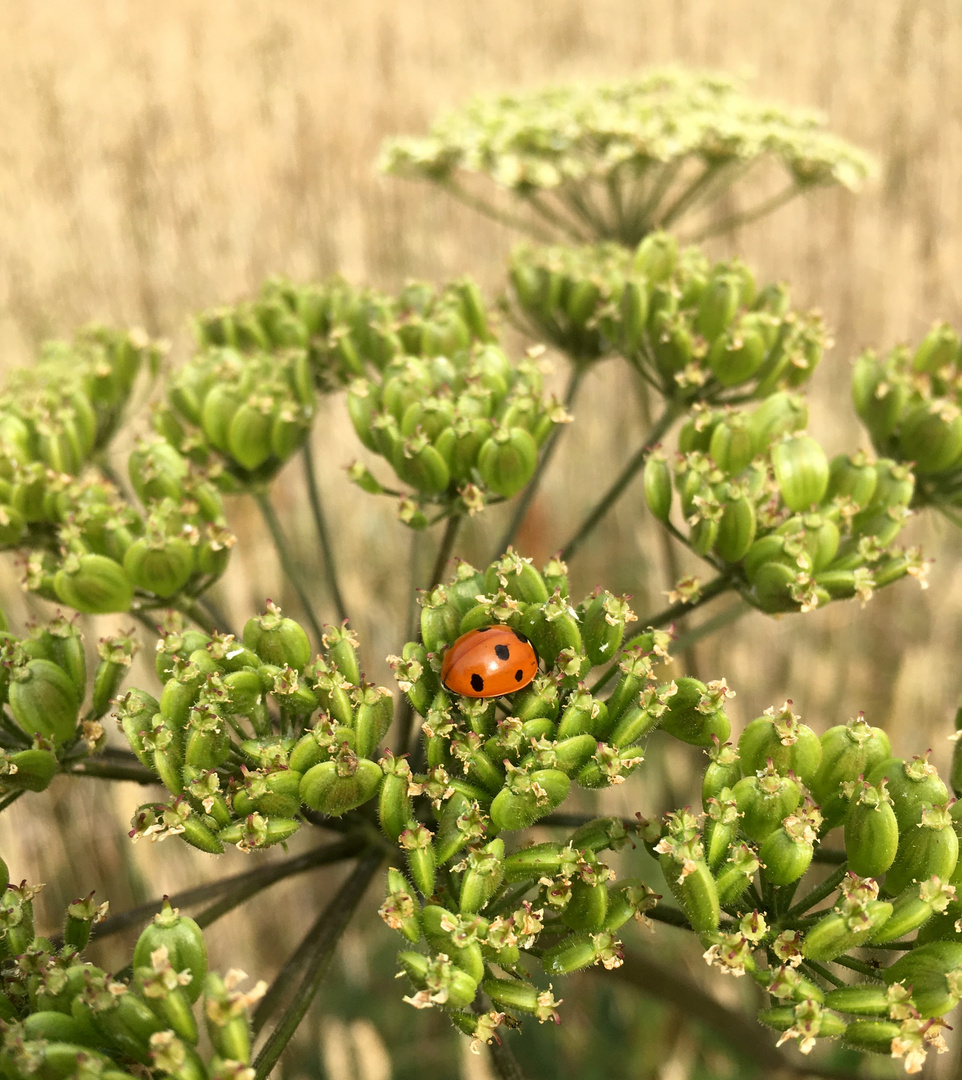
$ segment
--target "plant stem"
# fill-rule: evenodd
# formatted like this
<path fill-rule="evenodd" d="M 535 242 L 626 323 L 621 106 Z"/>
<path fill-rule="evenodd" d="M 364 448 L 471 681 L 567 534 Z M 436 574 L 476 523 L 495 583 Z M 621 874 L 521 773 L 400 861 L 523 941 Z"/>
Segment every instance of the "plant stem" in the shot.
<path fill-rule="evenodd" d="M 95 759 L 84 759 L 69 767 L 62 770 L 63 775 L 95 777 L 95 778 L 134 782 L 145 785 L 161 783 L 158 776 L 144 766 L 131 755 L 132 760 L 128 762 L 119 762 L 99 761 Z"/>
<path fill-rule="evenodd" d="M 726 573 L 720 573 L 703 587 L 700 591 L 697 599 L 690 601 L 679 600 L 656 614 L 643 621 L 646 626 L 657 629 L 669 625 L 677 619 L 693 611 L 707 603 L 731 587 L 731 577 Z"/>
<path fill-rule="evenodd" d="M 700 243 L 710 237 L 730 231 L 740 226 L 751 223 L 781 207 L 802 193 L 804 189 L 797 185 L 793 184 L 749 210 L 731 215 L 701 230 L 693 237 L 691 242 Z"/>
<path fill-rule="evenodd" d="M 785 921 L 796 918 L 830 895 L 839 885 L 848 871 L 847 862 L 843 863 L 819 885 L 814 888 L 807 894 L 787 912 L 781 921 Z"/>
<path fill-rule="evenodd" d="M 179 611 L 198 625 L 207 635 L 212 635 L 219 629 L 211 616 L 207 614 L 197 601 L 187 599 L 176 606 Z"/>
<path fill-rule="evenodd" d="M 321 502 L 311 448 L 309 442 L 302 448 L 302 459 L 304 464 L 306 485 L 310 505 L 323 555 L 325 577 L 339 619 L 342 623 L 348 621 L 347 609 L 340 588 L 331 536 Z"/>
<path fill-rule="evenodd" d="M 836 987 L 841 987 L 845 985 L 844 981 L 822 965 L 812 960 L 805 960 L 802 965 L 806 967 L 830 984 Z"/>
<path fill-rule="evenodd" d="M 531 236 L 544 244 L 554 244 L 557 240 L 556 236 L 541 229 L 534 223 L 499 209 L 480 198 L 471 194 L 453 180 L 453 178 L 439 184 L 443 190 L 468 207 L 501 224 Z"/>
<path fill-rule="evenodd" d="M 593 508 L 561 551 L 561 558 L 567 561 L 572 557 L 587 537 L 604 517 L 617 501 L 643 466 L 652 448 L 663 437 L 679 414 L 679 407 L 674 403 L 669 403 L 650 431 L 645 441 L 623 468 L 620 474 Z"/>
<path fill-rule="evenodd" d="M 674 651 L 683 651 L 703 638 L 738 620 L 754 610 L 748 603 L 740 602 L 732 605 L 692 630 L 678 636 L 673 644 Z"/>
<path fill-rule="evenodd" d="M 500 557 L 513 542 L 540 484 L 541 479 L 560 439 L 562 425 L 558 424 L 551 430 L 532 477 L 517 503 L 510 521 L 498 544 L 492 560 Z M 573 405 L 586 370 L 585 366 L 575 364 L 572 368 L 564 399 L 565 410 L 568 411 Z"/>
<path fill-rule="evenodd" d="M 289 547 L 283 534 L 279 520 L 266 492 L 261 491 L 255 494 L 255 499 L 270 532 L 285 575 L 299 597 L 304 613 L 308 620 L 314 633 L 317 645 L 321 640 L 323 632 L 317 619 Z"/>
<path fill-rule="evenodd" d="M 881 982 L 883 981 L 878 971 L 869 964 L 851 957 L 843 955 L 835 958 L 832 962 L 866 976 L 874 981 Z"/>
<path fill-rule="evenodd" d="M 24 789 L 19 789 L 10 792 L 6 795 L 0 798 L 0 813 L 7 808 L 24 794 Z"/>
<path fill-rule="evenodd" d="M 523 1072 L 513 1052 L 509 1047 L 505 1039 L 494 1039 L 489 1045 L 489 1055 L 500 1080 L 525 1080 Z"/>
<path fill-rule="evenodd" d="M 440 582 L 444 574 L 447 564 L 451 557 L 462 521 L 462 515 L 451 515 L 447 520 L 444 532 L 437 551 L 429 582 L 426 588 L 427 593 L 432 591 Z"/>
<path fill-rule="evenodd" d="M 328 969 L 336 947 L 383 858 L 381 851 L 368 850 L 358 861 L 353 871 L 322 912 L 257 1009 L 254 1019 L 255 1030 L 261 1028 L 285 989 L 290 977 L 284 978 L 288 965 L 305 971 L 291 1001 L 254 1062 L 255 1080 L 266 1080 L 308 1009 Z"/>

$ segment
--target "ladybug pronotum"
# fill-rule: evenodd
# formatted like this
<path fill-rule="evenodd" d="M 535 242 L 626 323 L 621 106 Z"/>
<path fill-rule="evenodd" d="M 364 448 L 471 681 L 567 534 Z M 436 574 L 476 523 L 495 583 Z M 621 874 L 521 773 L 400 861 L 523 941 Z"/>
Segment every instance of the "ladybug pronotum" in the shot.
<path fill-rule="evenodd" d="M 531 683 L 538 671 L 538 656 L 530 641 L 522 634 L 504 626 L 490 626 L 472 630 L 461 636 L 448 648 L 443 657 L 441 675 L 442 684 L 453 693 L 472 698 L 488 698 L 501 696 L 521 689 Z"/>

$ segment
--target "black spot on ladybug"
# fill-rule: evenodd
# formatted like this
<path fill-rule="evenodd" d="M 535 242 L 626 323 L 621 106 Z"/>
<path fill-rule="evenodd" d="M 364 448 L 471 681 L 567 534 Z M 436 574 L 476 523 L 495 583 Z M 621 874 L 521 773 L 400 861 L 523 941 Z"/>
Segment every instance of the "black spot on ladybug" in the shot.
<path fill-rule="evenodd" d="M 497 658 L 502 661 L 506 661 L 509 659 L 510 653 L 508 646 L 501 644 L 495 644 L 494 651 Z"/>
<path fill-rule="evenodd" d="M 515 681 L 519 683 L 523 680 L 524 676 L 523 670 L 519 668 L 515 673 Z"/>
<path fill-rule="evenodd" d="M 473 690 L 478 693 L 482 692 L 484 688 L 484 680 L 482 676 L 474 672 L 471 676 L 471 685 Z"/>

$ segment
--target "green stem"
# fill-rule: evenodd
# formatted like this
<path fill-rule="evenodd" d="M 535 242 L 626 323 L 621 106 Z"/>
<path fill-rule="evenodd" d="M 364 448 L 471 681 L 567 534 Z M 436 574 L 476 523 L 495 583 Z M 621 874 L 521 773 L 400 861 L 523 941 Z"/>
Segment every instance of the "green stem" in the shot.
<path fill-rule="evenodd" d="M 803 965 L 830 984 L 836 987 L 841 987 L 846 985 L 844 981 L 819 963 L 811 960 L 804 960 Z"/>
<path fill-rule="evenodd" d="M 179 611 L 196 624 L 209 635 L 213 635 L 219 628 L 211 617 L 204 610 L 196 600 L 184 600 L 175 607 Z"/>
<path fill-rule="evenodd" d="M 731 215 L 701 230 L 693 236 L 690 242 L 699 243 L 710 237 L 728 232 L 743 225 L 751 223 L 783 206 L 802 193 L 803 189 L 797 185 L 793 184 L 749 210 Z"/>
<path fill-rule="evenodd" d="M 69 767 L 62 770 L 63 775 L 76 776 L 83 776 L 122 781 L 129 781 L 145 785 L 161 783 L 158 776 L 144 766 L 131 755 L 132 760 L 128 762 L 111 762 L 94 759 L 84 759 Z"/>
<path fill-rule="evenodd" d="M 207 595 L 197 596 L 196 602 L 206 615 L 209 621 L 222 633 L 236 637 L 230 626 L 230 621 L 225 613 L 214 600 Z"/>
<path fill-rule="evenodd" d="M 0 812 L 6 809 L 24 794 L 24 788 L 10 792 L 1 798 L 0 799 Z"/>
<path fill-rule="evenodd" d="M 490 1058 L 500 1080 L 525 1080 L 524 1074 L 513 1052 L 508 1045 L 507 1040 L 494 1038 L 488 1048 Z"/>
<path fill-rule="evenodd" d="M 847 862 L 843 863 L 819 885 L 814 888 L 807 894 L 787 912 L 781 921 L 785 921 L 796 918 L 820 902 L 832 893 L 841 883 L 848 871 Z"/>
<path fill-rule="evenodd" d="M 266 1080 L 307 1011 L 327 971 L 338 943 L 355 912 L 371 880 L 381 864 L 383 857 L 381 851 L 369 851 L 358 860 L 354 870 L 319 916 L 288 964 L 305 971 L 291 1001 L 254 1062 L 255 1080 Z M 254 1022 L 256 1030 L 262 1027 L 281 996 L 273 991 L 286 976 L 283 969 L 255 1013 Z M 286 990 L 286 980 L 280 988 Z"/>
<path fill-rule="evenodd" d="M 517 503 L 510 521 L 498 544 L 492 559 L 499 558 L 513 542 L 540 484 L 541 479 L 552 456 L 560 440 L 562 425 L 558 424 L 551 430 L 532 477 Z M 586 370 L 583 365 L 573 365 L 571 375 L 565 392 L 564 403 L 566 412 L 572 408 Z"/>
<path fill-rule="evenodd" d="M 283 533 L 279 520 L 266 492 L 255 493 L 255 499 L 269 530 L 280 560 L 283 571 L 300 599 L 304 613 L 310 624 L 315 636 L 316 643 L 320 643 L 323 633 L 322 629 L 317 619 L 289 547 Z"/>
<path fill-rule="evenodd" d="M 678 414 L 678 408 L 674 403 L 670 403 L 652 427 L 646 440 L 623 468 L 620 474 L 593 508 L 561 551 L 561 558 L 567 561 L 572 557 L 587 537 L 604 517 L 617 501 L 643 466 L 652 449 L 668 431 Z"/>
<path fill-rule="evenodd" d="M 877 982 L 883 981 L 879 971 L 874 968 L 869 964 L 851 957 L 843 955 L 835 958 L 832 962 L 839 965 L 859 973 Z"/>
<path fill-rule="evenodd" d="M 639 183 L 628 220 L 629 224 L 629 231 L 626 236 L 646 234 L 652 230 L 655 213 L 659 204 L 674 182 L 685 163 L 685 157 L 679 157 L 661 165 L 660 173 L 656 176 L 647 191 L 644 190 L 647 185 Z"/>
<path fill-rule="evenodd" d="M 431 592 L 440 582 L 444 574 L 447 564 L 451 557 L 460 527 L 463 519 L 461 514 L 449 516 L 446 523 L 445 530 L 438 548 L 429 583 L 426 588 L 426 592 Z"/>
<path fill-rule="evenodd" d="M 741 602 L 730 605 L 726 610 L 707 620 L 699 626 L 683 634 L 679 635 L 673 643 L 673 650 L 679 652 L 688 648 L 703 638 L 742 618 L 754 609 L 746 603 Z"/>
<path fill-rule="evenodd" d="M 442 189 L 466 206 L 499 223 L 533 237 L 544 244 L 554 244 L 557 238 L 553 235 L 545 232 L 532 222 L 498 209 L 491 204 L 469 193 L 452 179 L 440 184 Z"/>
<path fill-rule="evenodd" d="M 842 849 L 830 849 L 819 847 L 814 850 L 813 858 L 813 862 L 838 865 L 846 861 L 846 852 Z"/>
<path fill-rule="evenodd" d="M 340 588 L 333 546 L 327 520 L 322 507 L 312 451 L 309 443 L 305 443 L 302 453 L 308 497 L 323 555 L 324 571 L 330 593 L 340 621 L 343 623 L 348 621 L 347 609 Z"/>
<path fill-rule="evenodd" d="M 666 229 L 697 199 L 701 192 L 713 179 L 719 166 L 715 164 L 705 163 L 700 174 L 679 194 L 663 213 L 653 219 L 658 228 Z"/>
<path fill-rule="evenodd" d="M 521 194 L 521 198 L 540 216 L 546 221 L 558 228 L 566 237 L 569 241 L 580 244 L 588 242 L 591 238 L 580 231 L 575 223 L 567 219 L 542 201 L 539 192 L 533 191 Z"/>

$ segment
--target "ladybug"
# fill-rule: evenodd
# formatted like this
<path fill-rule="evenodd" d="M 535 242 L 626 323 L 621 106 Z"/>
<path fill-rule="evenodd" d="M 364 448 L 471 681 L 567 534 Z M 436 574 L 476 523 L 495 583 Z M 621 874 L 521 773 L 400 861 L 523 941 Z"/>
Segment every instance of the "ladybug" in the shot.
<path fill-rule="evenodd" d="M 445 652 L 442 663 L 441 682 L 451 692 L 470 698 L 490 698 L 512 693 L 530 684 L 538 671 L 538 656 L 529 639 L 519 632 L 504 626 L 497 625 L 472 630 L 459 637 Z"/>

